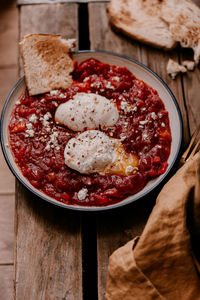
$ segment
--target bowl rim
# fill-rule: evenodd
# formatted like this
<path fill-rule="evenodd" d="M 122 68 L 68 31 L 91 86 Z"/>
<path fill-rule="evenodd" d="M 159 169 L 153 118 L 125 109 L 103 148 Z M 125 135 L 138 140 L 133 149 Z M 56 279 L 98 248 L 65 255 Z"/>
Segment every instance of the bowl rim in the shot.
<path fill-rule="evenodd" d="M 3 134 L 3 127 L 4 117 L 6 112 L 7 106 L 13 94 L 19 85 L 26 80 L 24 76 L 17 82 L 10 92 L 4 104 L 1 115 L 0 126 L 1 146 L 3 154 L 9 168 L 17 180 L 27 189 L 32 193 L 41 199 L 46 201 L 57 206 L 75 211 L 81 211 L 94 212 L 105 211 L 122 207 L 130 204 L 138 200 L 143 198 L 148 194 L 149 194 L 160 185 L 163 180 L 165 180 L 175 163 L 180 152 L 182 142 L 183 134 L 183 121 L 179 105 L 172 91 L 171 90 L 161 77 L 150 68 L 138 61 L 125 55 L 119 54 L 111 51 L 99 50 L 81 50 L 77 51 L 73 51 L 72 54 L 93 53 L 101 53 L 110 55 L 126 59 L 140 66 L 145 69 L 158 79 L 167 91 L 175 105 L 177 112 L 178 117 L 180 126 L 180 138 L 177 147 L 176 153 L 173 160 L 164 174 L 162 174 L 161 178 L 157 180 L 156 185 L 151 187 L 148 192 L 145 192 L 137 196 L 137 194 L 133 195 L 135 199 L 129 199 L 128 201 L 122 200 L 120 202 L 106 206 L 82 206 L 65 204 L 56 200 L 52 198 L 46 198 L 44 193 L 42 192 L 42 196 L 38 193 L 36 188 L 33 189 L 26 184 L 21 177 L 17 174 L 8 157 L 6 151 L 6 147 L 4 143 Z"/>

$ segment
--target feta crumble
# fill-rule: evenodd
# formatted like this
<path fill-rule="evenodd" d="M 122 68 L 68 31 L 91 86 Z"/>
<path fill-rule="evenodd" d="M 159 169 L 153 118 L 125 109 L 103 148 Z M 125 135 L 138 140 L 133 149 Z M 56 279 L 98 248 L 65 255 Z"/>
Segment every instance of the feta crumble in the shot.
<path fill-rule="evenodd" d="M 27 123 L 26 126 L 27 128 L 25 132 L 25 137 L 34 137 L 34 131 L 31 123 Z"/>
<path fill-rule="evenodd" d="M 51 148 L 57 147 L 57 151 L 58 149 L 58 139 L 57 141 L 58 136 L 58 132 L 53 132 L 50 136 L 50 140 L 48 141 L 46 146 L 45 149 L 46 151 L 50 151 Z"/>
<path fill-rule="evenodd" d="M 123 101 L 121 101 L 121 109 L 126 113 L 131 111 L 131 109 L 128 104 L 127 102 Z"/>
<path fill-rule="evenodd" d="M 29 117 L 29 121 L 33 123 L 36 123 L 37 121 L 37 116 L 34 114 L 33 114 Z"/>
<path fill-rule="evenodd" d="M 51 92 L 50 90 L 50 95 L 53 96 L 59 95 L 59 91 L 57 90 L 52 90 Z"/>
<path fill-rule="evenodd" d="M 148 120 L 143 120 L 139 122 L 141 124 L 139 125 L 144 125 L 148 123 Z"/>
<path fill-rule="evenodd" d="M 156 120 L 156 113 L 154 112 L 151 113 L 151 118 L 154 120 Z"/>
<path fill-rule="evenodd" d="M 127 173 L 131 173 L 134 169 L 135 168 L 130 165 L 126 167 L 126 171 Z"/>
<path fill-rule="evenodd" d="M 83 188 L 80 190 L 79 191 L 77 194 L 77 196 L 80 201 L 84 201 L 86 198 L 88 194 L 88 189 L 87 188 Z"/>

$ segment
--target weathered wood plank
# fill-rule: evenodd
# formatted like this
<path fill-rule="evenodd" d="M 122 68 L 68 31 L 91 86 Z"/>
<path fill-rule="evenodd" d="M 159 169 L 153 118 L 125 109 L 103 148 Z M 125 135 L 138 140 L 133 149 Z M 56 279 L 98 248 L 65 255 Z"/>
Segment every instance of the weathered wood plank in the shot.
<path fill-rule="evenodd" d="M 82 271 L 81 248 L 80 221 L 79 215 L 46 203 L 38 199 L 24 188 L 21 184 L 17 183 L 16 192 L 16 209 L 15 226 L 16 234 L 15 257 L 15 296 L 17 300 L 26 299 L 34 300 L 47 299 L 56 299 L 77 300 L 82 299 Z"/>
<path fill-rule="evenodd" d="M 187 73 L 183 75 L 183 84 L 185 95 L 185 100 L 186 106 L 188 113 L 189 123 L 190 133 L 192 134 L 200 123 L 200 105 L 199 96 L 200 76 L 200 70 L 198 65 L 193 72 L 187 72 Z M 187 49 L 182 49 L 181 58 L 182 62 L 184 60 L 193 59 L 193 53 Z M 195 0 L 194 2 L 200 7 L 200 0 Z"/>
<path fill-rule="evenodd" d="M 192 134 L 200 123 L 200 105 L 199 96 L 200 76 L 200 71 L 198 67 L 196 67 L 194 71 L 190 72 L 187 72 L 187 73 L 183 75 L 183 84 L 185 96 L 185 101 L 188 113 L 189 123 L 190 133 Z M 182 60 L 188 59 L 189 56 L 190 58 L 189 51 L 184 50 L 182 54 Z"/>
<path fill-rule="evenodd" d="M 70 3 L 71 4 L 63 4 L 55 4 L 49 5 L 45 4 L 37 5 L 31 5 L 21 6 L 20 11 L 20 41 L 25 35 L 33 33 L 54 34 L 60 34 L 64 38 L 76 38 L 76 45 L 78 50 L 78 5 Z M 22 77 L 23 73 L 22 63 L 20 59 L 20 74 Z"/>
<path fill-rule="evenodd" d="M 111 0 L 18 0 L 18 5 L 35 4 L 48 4 L 52 3 L 50 4 L 61 3 L 80 3 L 97 2 L 107 2 Z"/>
<path fill-rule="evenodd" d="M 3 300 L 12 300 L 13 298 L 13 279 L 14 269 L 13 265 L 0 265 L 0 298 Z"/>
<path fill-rule="evenodd" d="M 0 264 L 9 264 L 13 263 L 14 259 L 13 260 L 13 255 L 14 225 L 14 200 L 15 198 L 14 193 L 9 195 L 4 195 L 0 194 L 0 212 L 1 210 L 0 217 Z"/>
<path fill-rule="evenodd" d="M 11 2 L 16 2 L 14 1 L 1 1 L 0 20 L 0 54 L 1 52 L 0 59 L 0 67 L 14 67 L 14 65 L 17 69 L 18 58 L 17 53 L 18 27 L 18 9 L 16 8 L 16 4 Z"/>
<path fill-rule="evenodd" d="M 166 73 L 166 65 L 169 57 L 175 57 L 177 60 L 177 55 L 176 51 L 169 53 L 143 45 L 111 30 L 110 26 L 109 26 L 106 12 L 107 4 L 89 3 L 89 19 L 90 37 L 91 49 L 112 51 L 123 54 L 140 61 L 154 70 L 157 74 L 161 76 L 171 89 L 176 97 L 179 103 L 183 118 L 185 130 L 185 141 L 188 137 L 187 126 L 187 115 L 185 109 L 182 92 L 181 80 L 179 76 L 174 82 Z M 107 274 L 108 258 L 113 251 L 134 237 L 141 233 L 151 210 L 158 191 L 149 197 L 129 206 L 129 207 L 106 213 L 99 215 L 97 219 L 97 237 L 98 259 L 98 288 L 99 300 L 105 299 L 105 294 Z M 96 21 L 98 18 L 98 24 Z"/>
<path fill-rule="evenodd" d="M 82 299 L 82 256 L 80 215 L 57 207 L 40 200 L 25 189 L 21 184 L 17 183 L 16 189 L 15 228 L 15 234 L 16 238 L 15 245 L 15 299 L 19 300 L 24 299 L 36 300 L 45 299 L 55 299 L 78 300 Z M 60 33 L 64 38 L 78 37 L 77 8 L 77 4 L 54 4 L 48 5 L 22 6 L 20 12 L 20 38 L 26 34 L 35 32 L 55 34 Z"/>

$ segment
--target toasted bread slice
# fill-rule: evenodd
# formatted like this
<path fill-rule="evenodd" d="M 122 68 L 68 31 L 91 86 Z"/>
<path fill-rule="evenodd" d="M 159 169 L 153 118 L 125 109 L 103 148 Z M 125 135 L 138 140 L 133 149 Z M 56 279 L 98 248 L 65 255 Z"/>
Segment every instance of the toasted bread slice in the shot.
<path fill-rule="evenodd" d="M 168 24 L 160 18 L 161 9 L 162 1 L 158 0 L 111 0 L 108 10 L 108 15 L 110 24 L 119 30 L 125 33 L 131 37 L 140 41 L 154 46 L 159 48 L 163 48 L 169 50 L 175 47 L 177 43 L 172 37 L 169 28 Z"/>
<path fill-rule="evenodd" d="M 24 65 L 24 69 L 26 84 L 30 95 L 34 95 L 43 93 L 48 92 L 52 90 L 61 88 L 64 89 L 68 88 L 72 83 L 72 78 L 70 74 L 73 70 L 73 62 L 69 55 L 73 40 L 66 40 L 62 39 L 59 35 L 37 34 L 31 34 L 24 37 L 24 38 L 20 43 L 20 50 Z"/>
<path fill-rule="evenodd" d="M 194 60 L 197 65 L 200 59 L 200 11 L 199 7 L 190 0 L 164 0 L 161 11 L 162 11 L 161 15 L 163 20 L 168 23 L 169 29 L 171 33 L 174 40 L 180 42 L 181 46 L 188 48 L 192 48 L 194 52 Z"/>

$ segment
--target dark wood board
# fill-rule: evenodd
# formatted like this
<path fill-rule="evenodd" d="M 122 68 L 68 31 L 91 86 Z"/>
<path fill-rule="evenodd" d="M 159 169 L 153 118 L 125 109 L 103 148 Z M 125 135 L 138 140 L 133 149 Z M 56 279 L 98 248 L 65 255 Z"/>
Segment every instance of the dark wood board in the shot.
<path fill-rule="evenodd" d="M 37 300 L 44 299 L 48 299 L 55 300 L 57 299 L 82 300 L 82 254 L 81 227 L 80 214 L 62 209 L 39 199 L 25 189 L 21 184 L 17 183 L 16 189 L 15 228 L 15 290 L 14 299 L 33 299 Z M 25 34 L 34 33 L 50 33 L 48 34 L 60 33 L 64 38 L 78 37 L 78 29 L 77 4 L 51 4 L 47 5 L 22 6 L 20 9 L 20 40 Z"/>
<path fill-rule="evenodd" d="M 166 67 L 169 57 L 178 60 L 178 50 L 167 52 L 149 47 L 130 39 L 119 33 L 114 32 L 109 25 L 106 10 L 108 4 L 104 3 L 89 3 L 89 17 L 90 41 L 91 49 L 96 50 L 104 50 L 111 51 L 126 55 L 143 63 L 149 67 L 159 75 L 168 85 L 174 94 L 179 104 L 183 118 L 184 128 L 184 142 L 188 141 L 188 133 L 187 114 L 185 109 L 185 105 L 183 97 L 181 77 L 177 77 L 176 80 L 172 80 L 166 73 Z M 102 214 L 97 217 L 97 235 L 98 279 L 98 290 L 99 300 L 104 300 L 106 287 L 108 260 L 109 255 L 116 249 L 124 244 L 134 237 L 141 234 L 155 201 L 158 190 L 148 197 L 124 208 Z"/>

